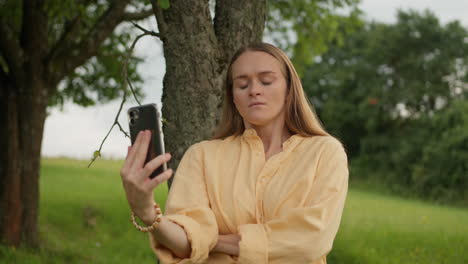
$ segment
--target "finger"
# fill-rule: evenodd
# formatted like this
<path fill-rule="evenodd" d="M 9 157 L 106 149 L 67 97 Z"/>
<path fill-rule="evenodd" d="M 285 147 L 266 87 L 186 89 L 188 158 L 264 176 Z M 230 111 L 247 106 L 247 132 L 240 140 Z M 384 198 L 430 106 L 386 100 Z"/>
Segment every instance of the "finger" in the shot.
<path fill-rule="evenodd" d="M 144 172 L 142 176 L 145 178 L 149 177 L 154 171 L 162 165 L 167 162 L 171 159 L 171 157 L 170 153 L 166 153 L 158 156 L 147 163 L 144 167 Z"/>
<path fill-rule="evenodd" d="M 164 172 L 160 174 L 153 179 L 148 183 L 148 187 L 151 190 L 155 189 L 158 185 L 166 181 L 171 178 L 173 174 L 173 170 L 171 169 L 169 169 Z"/>
<path fill-rule="evenodd" d="M 139 169 L 143 167 L 146 159 L 149 145 L 151 137 L 151 132 L 147 130 L 145 130 L 142 134 L 141 140 L 140 140 L 139 144 L 138 149 L 135 153 L 135 156 L 134 161 L 132 165 L 133 168 L 139 168 Z"/>
<path fill-rule="evenodd" d="M 140 131 L 137 135 L 137 137 L 134 142 L 132 146 L 131 146 L 125 162 L 124 167 L 128 167 L 126 168 L 132 167 L 135 158 L 135 154 L 139 147 L 142 137 L 143 131 Z"/>
<path fill-rule="evenodd" d="M 128 163 L 128 159 L 131 148 L 131 146 L 128 146 L 127 150 L 127 154 L 123 165 L 120 172 L 121 176 L 126 175 L 127 173 Z"/>
<path fill-rule="evenodd" d="M 128 146 L 127 151 L 126 160 L 128 158 L 130 151 L 132 147 L 133 146 Z"/>

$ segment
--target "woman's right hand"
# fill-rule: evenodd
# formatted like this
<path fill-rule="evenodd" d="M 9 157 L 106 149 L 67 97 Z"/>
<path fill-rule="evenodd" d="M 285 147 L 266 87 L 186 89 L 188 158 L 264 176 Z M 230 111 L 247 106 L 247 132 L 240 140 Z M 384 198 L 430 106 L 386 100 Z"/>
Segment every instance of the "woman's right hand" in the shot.
<path fill-rule="evenodd" d="M 172 169 L 169 169 L 152 179 L 148 177 L 159 167 L 164 163 L 169 161 L 171 157 L 170 153 L 163 154 L 158 156 L 152 160 L 145 164 L 145 161 L 151 137 L 151 132 L 146 130 L 139 133 L 132 147 L 129 147 L 127 156 L 124 164 L 120 171 L 120 173 L 128 202 L 129 202 L 130 208 L 135 214 L 139 218 L 147 225 L 151 225 L 156 217 L 156 213 L 153 207 L 154 204 L 153 191 L 157 186 L 170 178 L 173 173 Z"/>

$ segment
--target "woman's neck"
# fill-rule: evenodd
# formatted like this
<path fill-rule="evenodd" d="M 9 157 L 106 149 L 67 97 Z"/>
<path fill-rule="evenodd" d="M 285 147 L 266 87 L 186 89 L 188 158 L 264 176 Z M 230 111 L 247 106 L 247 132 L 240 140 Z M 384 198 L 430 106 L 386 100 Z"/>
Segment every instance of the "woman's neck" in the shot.
<path fill-rule="evenodd" d="M 284 122 L 276 122 L 263 126 L 258 126 L 246 123 L 245 125 L 246 129 L 253 128 L 262 141 L 264 147 L 265 155 L 267 159 L 273 155 L 282 151 L 282 146 L 283 142 L 287 140 L 291 135 Z"/>

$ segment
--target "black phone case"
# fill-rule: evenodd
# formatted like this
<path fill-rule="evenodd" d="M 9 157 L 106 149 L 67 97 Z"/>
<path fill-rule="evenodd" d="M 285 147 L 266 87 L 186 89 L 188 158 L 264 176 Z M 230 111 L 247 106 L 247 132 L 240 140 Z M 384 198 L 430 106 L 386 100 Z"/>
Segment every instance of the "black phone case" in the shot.
<path fill-rule="evenodd" d="M 153 159 L 157 156 L 162 154 L 165 152 L 164 145 L 161 121 L 160 115 L 155 104 L 148 104 L 130 108 L 127 112 L 129 120 L 129 124 L 131 141 L 132 145 L 133 145 L 139 132 L 143 130 L 151 130 L 151 139 L 145 162 L 145 164 L 149 161 Z M 167 168 L 165 163 L 155 170 L 150 176 L 150 178 L 153 178 L 165 171 Z"/>

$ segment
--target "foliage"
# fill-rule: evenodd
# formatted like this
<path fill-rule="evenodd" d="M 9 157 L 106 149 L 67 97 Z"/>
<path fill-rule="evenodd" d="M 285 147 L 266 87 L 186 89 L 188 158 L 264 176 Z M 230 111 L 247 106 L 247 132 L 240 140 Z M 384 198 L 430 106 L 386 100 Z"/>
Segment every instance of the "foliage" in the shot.
<path fill-rule="evenodd" d="M 266 34 L 281 48 L 289 53 L 295 65 L 297 71 L 302 75 L 303 70 L 306 65 L 311 63 L 314 56 L 319 55 L 326 51 L 328 46 L 332 40 L 342 43 L 344 34 L 352 32 L 362 21 L 358 18 L 361 13 L 358 7 L 359 0 L 280 0 L 276 1 L 268 1 L 269 10 L 266 27 Z"/>
<path fill-rule="evenodd" d="M 423 146 L 420 161 L 414 164 L 412 171 L 412 181 L 414 188 L 417 192 L 426 194 L 434 199 L 443 201 L 460 200 L 468 201 L 468 101 L 460 101 L 454 103 L 452 107 L 448 108 L 433 116 L 426 127 L 432 132 Z"/>
<path fill-rule="evenodd" d="M 133 27 L 123 25 L 113 32 L 111 36 L 100 47 L 98 53 L 64 78 L 59 84 L 58 91 L 49 98 L 49 106 L 63 106 L 65 101 L 70 100 L 77 104 L 84 106 L 94 105 L 98 102 L 105 102 L 122 96 L 122 81 L 121 71 L 126 52 L 129 44 L 136 35 Z M 98 20 L 106 11 L 110 5 L 110 1 L 97 1 L 51 0 L 45 2 L 44 9 L 47 16 L 48 45 L 51 49 L 48 60 L 52 59 L 63 46 L 66 40 L 77 46 L 82 41 L 86 39 L 93 30 Z M 22 7 L 21 1 L 7 0 L 0 8 L 0 14 L 16 35 L 21 35 Z M 136 70 L 137 64 L 143 60 L 136 57 L 132 57 L 128 66 L 128 78 L 134 84 L 137 95 L 142 95 L 141 88 L 142 80 Z M 148 3 L 141 1 L 135 1 L 126 9 L 131 9 L 135 12 L 150 8 Z M 7 66 L 0 55 L 0 63 L 7 73 Z"/>
<path fill-rule="evenodd" d="M 303 67 L 310 62 L 312 57 L 326 51 L 328 45 L 332 39 L 343 41 L 344 33 L 350 32 L 361 22 L 358 18 L 360 12 L 357 6 L 358 0 L 296 0 L 292 1 L 268 1 L 269 9 L 266 28 L 269 36 L 282 48 L 289 51 L 300 73 Z M 120 71 L 126 48 L 130 40 L 135 37 L 135 31 L 132 27 L 124 26 L 117 29 L 100 49 L 98 54 L 65 78 L 60 84 L 58 91 L 50 99 L 50 106 L 57 105 L 62 106 L 65 101 L 70 100 L 82 106 L 88 106 L 114 99 L 122 95 L 119 87 L 122 82 Z M 77 43 L 86 38 L 98 19 L 111 4 L 107 1 L 97 1 L 51 0 L 46 2 L 45 6 L 48 16 L 49 44 L 60 47 L 63 33 L 72 29 L 72 40 Z M 10 21 L 16 33 L 20 34 L 22 10 L 22 1 L 6 0 L 0 8 L 0 14 L 6 21 Z M 136 70 L 136 64 L 142 60 L 134 57 L 129 66 L 129 78 L 135 84 L 138 95 L 142 95 L 141 86 L 142 81 Z M 150 0 L 136 0 L 131 2 L 130 9 L 138 11 L 149 8 Z M 170 0 L 159 0 L 158 4 L 165 9 L 170 7 Z M 6 64 L 0 56 L 0 65 L 6 68 Z M 345 25 L 344 29 L 339 30 L 338 25 Z M 350 13 L 344 17 L 339 13 Z"/>
<path fill-rule="evenodd" d="M 135 37 L 135 32 L 129 27 L 120 27 L 125 29 L 119 34 L 114 34 L 103 43 L 97 56 L 92 58 L 64 79 L 58 88 L 58 92 L 50 100 L 50 105 L 57 105 L 62 106 L 66 100 L 71 100 L 78 105 L 85 106 L 95 105 L 97 103 L 104 103 L 122 96 L 123 79 L 122 74 L 122 69 L 129 44 Z M 135 87 L 136 96 L 143 96 L 141 88 L 143 81 L 137 71 L 137 65 L 144 59 L 132 56 L 128 64 L 127 75 L 129 79 Z"/>
<path fill-rule="evenodd" d="M 393 189 L 400 192 L 415 191 L 421 195 L 434 198 L 442 192 L 445 193 L 437 200 L 451 200 L 462 197 L 466 187 L 467 172 L 465 162 L 468 149 L 465 142 L 468 129 L 455 126 L 447 120 L 454 119 L 465 120 L 461 110 L 468 94 L 468 43 L 466 39 L 468 32 L 457 20 L 442 26 L 436 17 L 428 11 L 421 13 L 410 11 L 399 11 L 398 22 L 390 25 L 367 21 L 358 31 L 346 35 L 346 40 L 342 46 L 337 40 L 321 57 L 316 57 L 314 63 L 309 66 L 303 80 L 305 89 L 321 118 L 329 131 L 344 142 L 353 163 L 360 173 L 355 177 L 372 178 L 374 174 L 381 182 L 390 183 Z M 451 173 L 451 180 L 447 179 L 446 173 Z M 449 149 L 455 153 L 451 156 L 447 153 Z M 443 166 L 448 158 L 451 162 Z M 445 191 L 434 191 L 440 187 Z"/>

